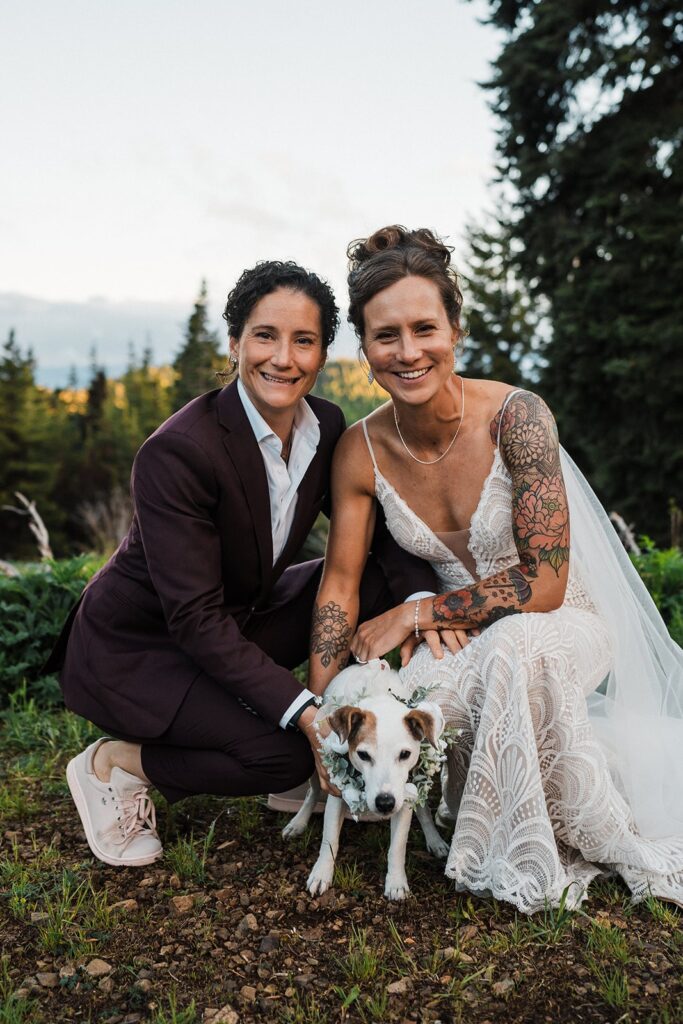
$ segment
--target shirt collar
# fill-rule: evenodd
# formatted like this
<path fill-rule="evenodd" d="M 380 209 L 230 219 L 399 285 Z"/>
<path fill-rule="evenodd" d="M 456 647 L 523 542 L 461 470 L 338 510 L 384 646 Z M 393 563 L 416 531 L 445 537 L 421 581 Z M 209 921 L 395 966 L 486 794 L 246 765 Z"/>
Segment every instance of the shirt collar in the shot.
<path fill-rule="evenodd" d="M 237 390 L 246 414 L 258 444 L 268 438 L 278 437 L 253 404 L 240 378 L 237 379 Z M 295 412 L 294 425 L 311 447 L 317 448 L 320 438 L 319 422 L 308 402 L 302 399 L 298 404 Z"/>

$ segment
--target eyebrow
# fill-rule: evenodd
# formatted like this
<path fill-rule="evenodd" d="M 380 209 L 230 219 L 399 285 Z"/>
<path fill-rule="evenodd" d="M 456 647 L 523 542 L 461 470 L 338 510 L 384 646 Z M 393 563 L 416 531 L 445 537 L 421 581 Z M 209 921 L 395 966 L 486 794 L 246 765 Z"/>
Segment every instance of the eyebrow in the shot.
<path fill-rule="evenodd" d="M 254 330 L 268 330 L 274 333 L 279 329 L 273 325 L 265 324 L 254 324 L 251 329 Z M 294 333 L 311 335 L 317 337 L 319 333 L 317 331 L 304 328 L 296 328 Z"/>
<path fill-rule="evenodd" d="M 417 318 L 410 323 L 409 326 L 413 327 L 428 323 L 433 323 L 439 318 L 435 315 L 425 315 Z M 373 333 L 378 333 L 387 330 L 398 330 L 398 324 L 387 323 L 374 328 L 373 329 Z"/>

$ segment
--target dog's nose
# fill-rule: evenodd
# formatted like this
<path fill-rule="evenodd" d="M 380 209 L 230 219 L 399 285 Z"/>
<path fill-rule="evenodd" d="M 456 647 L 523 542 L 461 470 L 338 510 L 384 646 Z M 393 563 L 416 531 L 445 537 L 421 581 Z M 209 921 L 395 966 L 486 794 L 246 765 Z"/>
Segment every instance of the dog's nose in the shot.
<path fill-rule="evenodd" d="M 376 809 L 383 814 L 388 814 L 394 809 L 396 801 L 392 794 L 386 793 L 379 793 L 375 800 Z"/>

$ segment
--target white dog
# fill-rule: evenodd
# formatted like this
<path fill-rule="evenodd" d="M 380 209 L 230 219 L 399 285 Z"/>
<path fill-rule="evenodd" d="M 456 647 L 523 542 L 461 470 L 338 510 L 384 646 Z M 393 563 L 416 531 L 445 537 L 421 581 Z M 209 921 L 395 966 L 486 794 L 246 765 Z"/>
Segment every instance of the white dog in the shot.
<path fill-rule="evenodd" d="M 398 698 L 409 698 L 399 676 L 383 661 L 375 660 L 364 666 L 353 666 L 341 672 L 329 685 L 324 695 L 321 716 L 326 714 L 332 732 L 322 740 L 322 748 L 345 754 L 362 777 L 366 807 L 376 820 L 391 818 L 391 836 L 384 896 L 393 900 L 404 900 L 410 891 L 405 871 L 405 852 L 416 790 L 409 781 L 409 774 L 419 760 L 421 743 L 426 738 L 434 747 L 444 729 L 443 716 L 437 706 L 426 701 L 410 708 Z M 344 800 L 330 795 L 326 802 L 321 851 L 306 885 L 312 896 L 322 894 L 331 886 L 344 814 Z M 283 837 L 288 838 L 302 834 L 320 794 L 318 775 L 314 774 L 307 796 L 300 810 L 283 831 Z M 436 829 L 427 805 L 415 807 L 430 853 L 442 858 L 448 854 L 448 846 Z"/>

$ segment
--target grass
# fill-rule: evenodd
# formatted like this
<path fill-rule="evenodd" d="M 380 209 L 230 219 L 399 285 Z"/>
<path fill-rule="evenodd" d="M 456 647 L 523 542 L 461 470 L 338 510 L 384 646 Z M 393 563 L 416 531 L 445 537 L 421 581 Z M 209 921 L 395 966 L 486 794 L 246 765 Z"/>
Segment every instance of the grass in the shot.
<path fill-rule="evenodd" d="M 626 965 L 631 958 L 628 943 L 624 934 L 620 929 L 610 925 L 603 925 L 597 922 L 591 922 L 588 938 L 588 948 L 598 957 L 603 957 Z"/>
<path fill-rule="evenodd" d="M 381 1023 L 387 1020 L 389 999 L 388 994 L 385 990 L 378 995 L 365 997 L 363 1005 L 358 1009 L 363 1020 Z"/>
<path fill-rule="evenodd" d="M 569 897 L 571 886 L 567 886 L 562 893 L 557 907 L 547 904 L 541 913 L 530 919 L 529 926 L 531 933 L 536 939 L 545 944 L 555 944 L 560 940 L 566 930 L 572 928 L 578 917 L 587 917 L 582 910 L 574 908 L 569 904 Z"/>
<path fill-rule="evenodd" d="M 629 1003 L 628 978 L 623 967 L 606 967 L 593 962 L 590 969 L 597 983 L 598 992 L 600 996 L 608 1006 L 619 1009 L 624 1007 Z"/>
<path fill-rule="evenodd" d="M 675 929 L 680 928 L 681 924 L 681 914 L 671 906 L 659 899 L 651 895 L 646 898 L 644 902 L 649 912 L 656 922 L 665 927 Z"/>
<path fill-rule="evenodd" d="M 250 839 L 261 823 L 261 807 L 257 800 L 250 798 L 236 798 L 228 801 L 228 813 L 232 819 L 233 826 L 240 837 L 246 840 Z"/>
<path fill-rule="evenodd" d="M 3 956 L 0 960 L 0 1024 L 29 1024 L 34 1018 L 34 1000 L 17 998 L 14 994 L 15 987 L 10 976 L 9 957 Z"/>
<path fill-rule="evenodd" d="M 363 874 L 356 861 L 336 863 L 335 866 L 333 884 L 336 889 L 358 895 L 364 891 L 365 885 Z"/>
<path fill-rule="evenodd" d="M 9 706 L 2 712 L 3 728 L 3 743 L 14 751 L 34 754 L 38 751 L 54 763 L 62 761 L 65 755 L 73 756 L 100 735 L 101 731 L 86 721 L 62 709 L 47 712 L 38 706 L 34 698 L 28 698 L 25 685 L 10 695 Z"/>
<path fill-rule="evenodd" d="M 344 829 L 343 850 L 329 897 L 312 901 L 303 888 L 319 844 L 319 820 L 292 844 L 279 839 L 284 818 L 265 811 L 263 800 L 196 799 L 169 807 L 157 801 L 166 848 L 164 860 L 140 872 L 107 868 L 90 858 L 62 778 L 66 760 L 92 738 L 92 730 L 65 711 L 44 711 L 20 692 L 5 711 L 0 748 L 0 930 L 11 956 L 0 964 L 0 1024 L 35 1024 L 75 1018 L 105 1024 L 109 1017 L 138 1013 L 145 1024 L 199 1024 L 207 1006 L 234 1005 L 242 1024 L 279 1021 L 283 1024 L 394 1024 L 412 1017 L 420 1022 L 501 1020 L 503 1011 L 510 1021 L 538 1019 L 569 1024 L 576 1005 L 587 1022 L 622 1020 L 623 1024 L 672 1024 L 683 1017 L 681 913 L 653 896 L 634 907 L 624 886 L 614 879 L 598 880 L 582 908 L 572 909 L 567 889 L 559 903 L 528 919 L 496 900 L 455 893 L 442 876 L 443 866 L 425 855 L 417 828 L 409 839 L 409 876 L 414 896 L 404 904 L 386 903 L 378 883 L 385 869 L 389 829 L 375 825 L 355 825 Z M 75 966 L 56 989 L 14 997 L 25 976 Z M 111 986 L 102 990 L 83 967 L 97 955 L 112 963 Z M 177 916 L 171 903 L 173 873 L 195 900 L 193 912 Z M 257 931 L 237 934 L 237 926 L 249 912 L 256 916 Z M 136 982 L 142 966 L 153 975 L 153 989 L 146 993 Z M 494 996 L 495 982 L 508 978 L 515 982 L 503 997 Z M 134 897 L 137 909 L 111 912 L 111 904 Z M 406 993 L 387 992 L 393 981 L 408 979 Z M 259 988 L 256 1001 L 239 995 L 245 984 Z M 265 950 L 260 943 L 271 933 L 279 939 Z M 298 974 L 312 975 L 303 990 Z"/>
<path fill-rule="evenodd" d="M 338 965 L 343 975 L 349 982 L 359 984 L 374 980 L 377 976 L 383 972 L 382 959 L 383 949 L 375 947 L 368 940 L 368 935 L 366 929 L 358 929 L 352 925 L 351 932 L 348 942 L 348 952 L 345 958 L 337 958 Z"/>
<path fill-rule="evenodd" d="M 207 860 L 215 835 L 216 821 L 213 820 L 204 839 L 195 839 L 193 832 L 189 837 L 179 836 L 172 845 L 166 847 L 166 855 L 169 865 L 182 881 L 201 883 L 206 881 L 206 870 Z"/>
<path fill-rule="evenodd" d="M 329 1024 L 329 1018 L 326 1010 L 321 1007 L 314 995 L 296 993 L 290 1002 L 281 1012 L 281 1019 L 284 1024 Z"/>
<path fill-rule="evenodd" d="M 194 999 L 183 1009 L 178 1007 L 176 990 L 172 990 L 166 1000 L 165 1006 L 156 1009 L 150 1019 L 150 1024 L 196 1024 L 199 1020 L 196 1004 Z"/>
<path fill-rule="evenodd" d="M 51 889 L 43 888 L 40 901 L 36 904 L 48 917 L 38 926 L 38 945 L 45 953 L 64 954 L 72 957 L 95 952 L 99 944 L 109 936 L 110 914 L 106 893 L 95 889 L 90 877 L 80 878 L 67 868 Z"/>

